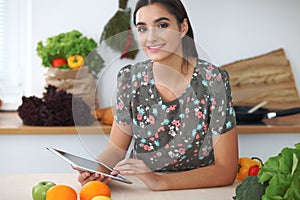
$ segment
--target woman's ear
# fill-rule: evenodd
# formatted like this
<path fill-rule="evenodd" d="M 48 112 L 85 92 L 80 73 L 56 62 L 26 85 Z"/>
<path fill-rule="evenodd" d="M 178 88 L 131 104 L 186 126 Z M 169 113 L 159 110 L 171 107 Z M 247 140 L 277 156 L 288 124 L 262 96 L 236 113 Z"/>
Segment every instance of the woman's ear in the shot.
<path fill-rule="evenodd" d="M 181 24 L 181 38 L 183 38 L 186 34 L 187 33 L 189 28 L 188 24 L 188 20 L 185 18 Z"/>

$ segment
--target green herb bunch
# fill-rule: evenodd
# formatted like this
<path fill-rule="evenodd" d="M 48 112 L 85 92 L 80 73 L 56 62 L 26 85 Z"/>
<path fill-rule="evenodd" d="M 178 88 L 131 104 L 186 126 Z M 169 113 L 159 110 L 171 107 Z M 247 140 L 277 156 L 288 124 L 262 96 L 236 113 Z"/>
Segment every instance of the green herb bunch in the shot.
<path fill-rule="evenodd" d="M 127 1 L 129 0 L 119 0 L 119 9 L 115 14 L 109 21 L 105 26 L 100 38 L 100 43 L 104 42 L 110 47 L 114 50 L 115 50 L 121 53 L 121 59 L 127 57 L 125 58 L 133 59 L 135 58 L 138 52 L 138 45 L 135 39 L 132 31 L 130 22 L 131 20 L 131 9 L 126 7 L 127 5 Z"/>
<path fill-rule="evenodd" d="M 262 200 L 270 200 L 274 199 L 289 200 L 300 200 L 300 143 L 295 145 L 295 148 L 290 148 L 286 147 L 282 149 L 282 150 L 277 156 L 271 157 L 265 162 L 265 164 L 258 174 L 258 178 L 260 183 L 268 183 L 265 193 L 262 197 Z"/>

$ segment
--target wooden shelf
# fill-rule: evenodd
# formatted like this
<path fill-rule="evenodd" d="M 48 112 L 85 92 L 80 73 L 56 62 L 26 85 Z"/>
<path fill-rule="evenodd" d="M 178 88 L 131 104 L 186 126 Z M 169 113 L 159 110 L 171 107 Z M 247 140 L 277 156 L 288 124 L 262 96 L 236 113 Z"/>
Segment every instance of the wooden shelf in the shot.
<path fill-rule="evenodd" d="M 105 125 L 100 122 L 96 122 L 90 126 L 76 126 L 78 127 L 70 126 L 53 127 L 37 126 L 27 126 L 23 125 L 21 120 L 16 112 L 0 112 L 0 135 L 8 135 L 43 134 L 98 134 L 109 134 L 111 128 L 109 125 Z M 277 118 L 270 120 L 264 120 L 265 125 L 245 125 L 237 126 L 237 130 L 239 134 L 250 134 L 273 133 L 300 133 L 300 114 L 290 116 Z"/>
<path fill-rule="evenodd" d="M 16 112 L 0 112 L 0 135 L 3 134 L 11 135 L 16 134 L 16 135 L 21 134 L 79 134 L 77 133 L 84 134 L 109 134 L 110 132 L 110 126 L 102 124 L 101 122 L 95 122 L 93 125 L 89 126 L 57 126 L 53 127 L 41 126 L 29 126 L 23 125 L 22 121 Z"/>

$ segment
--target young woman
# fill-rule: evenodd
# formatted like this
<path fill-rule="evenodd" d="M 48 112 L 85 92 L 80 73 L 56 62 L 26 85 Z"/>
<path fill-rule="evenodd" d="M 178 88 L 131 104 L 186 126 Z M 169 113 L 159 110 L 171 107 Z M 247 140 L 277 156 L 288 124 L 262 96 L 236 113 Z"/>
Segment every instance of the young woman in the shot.
<path fill-rule="evenodd" d="M 193 36 L 193 30 L 185 9 L 180 0 L 139 0 L 134 11 L 134 23 L 137 29 L 140 46 L 149 58 L 149 60 L 122 68 L 118 74 L 118 80 L 117 103 L 114 122 L 112 126 L 109 142 L 104 152 L 99 155 L 99 159 L 115 169 L 113 174 L 132 175 L 138 177 L 152 190 L 166 190 L 199 188 L 229 185 L 234 182 L 237 170 L 238 151 L 237 138 L 235 127 L 235 118 L 228 74 L 209 63 L 198 58 Z M 91 180 L 110 181 L 99 175 L 81 171 L 78 180 L 82 185 Z M 134 147 L 130 158 L 124 158 L 133 137 Z"/>

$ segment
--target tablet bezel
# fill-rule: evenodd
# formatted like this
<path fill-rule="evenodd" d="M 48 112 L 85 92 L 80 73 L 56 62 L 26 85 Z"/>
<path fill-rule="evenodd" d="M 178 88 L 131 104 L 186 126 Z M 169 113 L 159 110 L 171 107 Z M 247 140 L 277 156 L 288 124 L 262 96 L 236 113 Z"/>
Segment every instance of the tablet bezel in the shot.
<path fill-rule="evenodd" d="M 81 164 L 71 160 L 62 154 L 64 154 L 69 155 L 77 158 L 78 159 L 82 160 L 83 162 L 86 161 L 92 162 L 96 164 L 100 165 L 111 172 L 114 170 L 112 169 L 103 163 L 98 161 L 89 159 L 77 155 L 71 154 L 73 153 L 66 152 L 62 150 L 50 147 L 46 147 L 46 149 L 47 149 L 53 153 L 61 158 L 68 163 L 71 164 L 72 167 L 79 170 L 88 171 L 94 173 L 101 174 L 112 179 L 113 180 L 115 180 L 129 184 L 132 184 L 132 181 L 129 180 L 125 177 L 119 174 L 115 175 L 116 176 L 109 174 L 103 172 L 88 168 L 81 165 Z"/>

